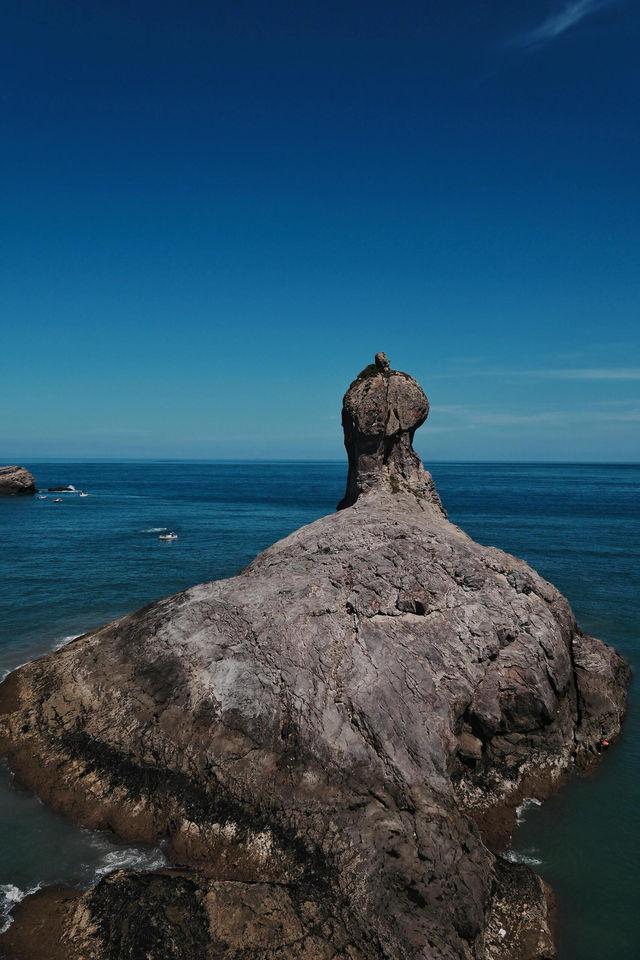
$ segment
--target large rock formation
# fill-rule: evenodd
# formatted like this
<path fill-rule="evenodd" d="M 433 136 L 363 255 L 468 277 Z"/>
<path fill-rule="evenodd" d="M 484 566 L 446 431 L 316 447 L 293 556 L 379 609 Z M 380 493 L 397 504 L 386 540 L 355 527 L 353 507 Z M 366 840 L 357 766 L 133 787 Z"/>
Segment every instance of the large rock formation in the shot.
<path fill-rule="evenodd" d="M 28 495 L 37 493 L 34 477 L 29 471 L 22 467 L 15 465 L 0 466 L 0 496 Z"/>
<path fill-rule="evenodd" d="M 592 763 L 603 740 L 617 737 L 625 709 L 628 668 L 612 649 L 579 631 L 567 600 L 523 562 L 494 548 L 480 546 L 447 520 L 431 480 L 411 447 L 413 432 L 427 417 L 428 402 L 413 378 L 390 370 L 383 354 L 353 382 L 345 397 L 343 414 L 350 470 L 343 510 L 299 530 L 264 552 L 235 578 L 197 586 L 113 623 L 11 674 L 0 687 L 0 745 L 20 782 L 38 791 L 45 802 L 92 827 L 111 827 L 121 838 L 152 841 L 166 836 L 176 869 L 145 876 L 119 871 L 79 898 L 60 893 L 55 926 L 67 958 L 267 958 L 271 960 L 507 960 L 553 957 L 544 883 L 528 869 L 495 856 L 510 833 L 515 806 L 525 794 L 544 798 L 572 766 Z M 8 960 L 25 955 L 20 918 L 4 937 Z M 23 905 L 23 918 L 38 910 L 38 898 Z"/>

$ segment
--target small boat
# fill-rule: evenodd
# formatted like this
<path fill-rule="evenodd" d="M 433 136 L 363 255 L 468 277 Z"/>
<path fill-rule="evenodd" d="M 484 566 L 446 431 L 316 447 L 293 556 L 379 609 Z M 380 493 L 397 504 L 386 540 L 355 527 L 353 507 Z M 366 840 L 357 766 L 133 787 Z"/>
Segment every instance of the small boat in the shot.
<path fill-rule="evenodd" d="M 37 498 L 37 499 L 42 500 L 47 499 L 47 496 L 45 495 L 39 495 Z"/>
<path fill-rule="evenodd" d="M 178 535 L 173 531 L 169 531 L 169 532 L 159 535 L 158 540 L 169 541 L 178 539 Z"/>
<path fill-rule="evenodd" d="M 81 491 L 79 493 L 79 497 L 87 497 L 91 494 Z"/>
<path fill-rule="evenodd" d="M 61 503 L 63 502 L 63 498 L 59 497 L 58 498 L 54 498 L 53 502 L 56 503 Z"/>

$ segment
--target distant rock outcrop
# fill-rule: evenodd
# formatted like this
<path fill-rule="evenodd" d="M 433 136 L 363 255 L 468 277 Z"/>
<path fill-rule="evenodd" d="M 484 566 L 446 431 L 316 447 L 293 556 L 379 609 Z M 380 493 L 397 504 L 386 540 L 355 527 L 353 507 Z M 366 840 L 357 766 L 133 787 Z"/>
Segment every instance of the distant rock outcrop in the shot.
<path fill-rule="evenodd" d="M 8 466 L 0 466 L 0 496 L 30 495 L 37 493 L 34 477 L 29 471 L 22 467 L 15 465 Z"/>
<path fill-rule="evenodd" d="M 379 356 L 347 390 L 343 416 L 350 467 L 343 510 L 302 528 L 265 551 L 235 578 L 196 586 L 104 627 L 13 673 L 0 686 L 0 748 L 21 783 L 36 790 L 45 802 L 91 827 L 109 827 L 126 840 L 169 838 L 168 851 L 177 869 L 146 875 L 120 870 L 78 898 L 61 891 L 55 914 L 65 960 L 181 957 L 191 960 L 542 960 L 553 956 L 545 885 L 530 869 L 499 857 L 523 796 L 545 797 L 575 765 L 583 768 L 598 759 L 602 739 L 615 740 L 624 715 L 629 668 L 610 647 L 580 632 L 567 600 L 521 560 L 475 542 L 447 520 L 431 480 L 411 446 L 412 434 L 428 415 L 428 401 L 418 384 Z M 33 912 L 51 910 L 51 894 L 26 901 L 4 940 L 8 959 L 20 956 L 21 930 L 33 929 Z"/>

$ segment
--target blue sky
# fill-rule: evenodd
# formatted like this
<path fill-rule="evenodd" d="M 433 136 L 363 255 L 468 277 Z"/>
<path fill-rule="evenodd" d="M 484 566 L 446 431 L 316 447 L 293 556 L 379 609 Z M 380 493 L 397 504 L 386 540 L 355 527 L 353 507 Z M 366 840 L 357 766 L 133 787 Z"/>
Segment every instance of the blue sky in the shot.
<path fill-rule="evenodd" d="M 7 0 L 0 43 L 1 222 L 0 299 L 0 463 L 47 457 L 339 458 L 343 455 L 339 415 L 343 389 L 378 349 L 386 350 L 393 366 L 415 375 L 429 395 L 433 411 L 415 441 L 424 459 L 640 460 L 639 75 L 640 6 L 628 0 L 512 0 L 432 2 L 244 2 L 236 4 Z"/>

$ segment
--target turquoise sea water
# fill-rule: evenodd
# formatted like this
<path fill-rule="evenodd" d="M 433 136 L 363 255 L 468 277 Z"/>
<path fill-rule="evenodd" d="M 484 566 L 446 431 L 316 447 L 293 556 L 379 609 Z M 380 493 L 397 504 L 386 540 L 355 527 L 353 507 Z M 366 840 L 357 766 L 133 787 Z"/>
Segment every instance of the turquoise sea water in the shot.
<path fill-rule="evenodd" d="M 63 503 L 53 504 L 53 497 L 0 500 L 0 675 L 75 636 L 153 600 L 199 582 L 234 574 L 266 546 L 303 524 L 332 511 L 343 493 L 346 471 L 343 463 L 303 463 L 43 462 L 28 464 L 41 488 L 69 483 L 91 494 L 86 498 L 62 493 Z M 582 628 L 615 645 L 637 670 L 640 663 L 640 465 L 476 464 L 432 464 L 434 478 L 451 519 L 481 543 L 493 544 L 526 559 L 569 598 Z M 558 940 L 561 960 L 635 960 L 640 954 L 640 934 L 636 917 L 640 891 L 640 721 L 634 684 L 630 714 L 621 742 L 609 751 L 601 768 L 589 781 L 575 781 L 541 807 L 530 806 L 514 838 L 514 856 L 531 860 L 555 888 L 559 907 Z M 124 864 L 152 866 L 162 862 L 162 851 L 118 846 L 107 836 L 86 831 L 45 809 L 34 796 L 14 789 L 7 769 L 0 766 L 0 910 L 39 884 L 60 882 L 85 885 L 108 870 Z M 163 526 L 177 531 L 179 539 L 169 543 L 157 540 Z"/>

